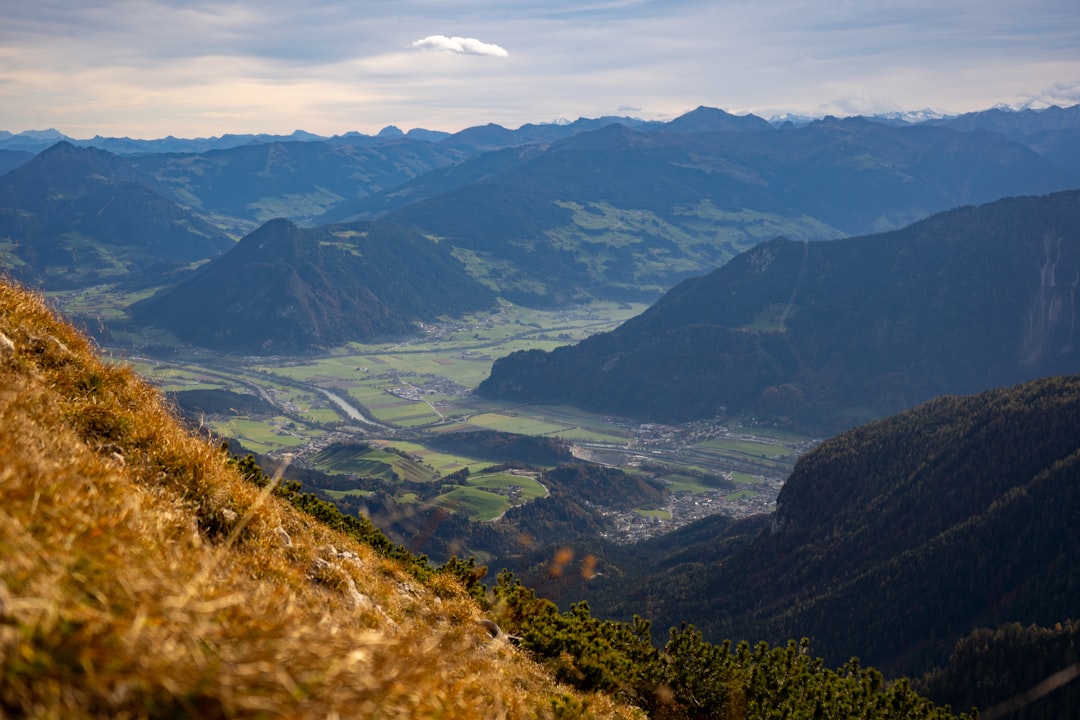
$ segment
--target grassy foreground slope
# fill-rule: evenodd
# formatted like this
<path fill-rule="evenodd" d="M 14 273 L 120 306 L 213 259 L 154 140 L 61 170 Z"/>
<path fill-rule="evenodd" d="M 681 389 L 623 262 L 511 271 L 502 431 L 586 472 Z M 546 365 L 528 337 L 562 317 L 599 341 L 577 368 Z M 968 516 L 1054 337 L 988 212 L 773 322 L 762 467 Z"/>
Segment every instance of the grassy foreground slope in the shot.
<path fill-rule="evenodd" d="M 543 669 L 478 625 L 480 610 L 453 580 L 440 573 L 420 582 L 404 566 L 294 510 L 271 493 L 242 478 L 213 444 L 184 432 L 155 390 L 128 370 L 109 366 L 97 359 L 85 339 L 54 316 L 37 296 L 0 282 L 0 717 L 545 717 L 563 714 L 628 718 L 637 712 L 603 697 L 566 692 Z"/>

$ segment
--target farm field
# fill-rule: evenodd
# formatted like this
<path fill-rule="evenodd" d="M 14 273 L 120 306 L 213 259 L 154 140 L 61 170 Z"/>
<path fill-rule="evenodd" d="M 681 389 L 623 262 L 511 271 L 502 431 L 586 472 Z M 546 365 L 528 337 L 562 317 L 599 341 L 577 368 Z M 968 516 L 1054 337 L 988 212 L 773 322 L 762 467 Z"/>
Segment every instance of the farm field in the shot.
<path fill-rule="evenodd" d="M 357 444 L 358 445 L 337 445 L 329 447 L 310 457 L 309 462 L 317 469 L 332 473 L 353 474 L 376 478 L 392 482 L 403 480 L 411 482 L 430 482 L 438 478 L 438 473 L 431 467 L 406 456 L 377 447 Z"/>
<path fill-rule="evenodd" d="M 509 499 L 505 497 L 480 488 L 466 487 L 458 487 L 436 498 L 435 503 L 450 510 L 463 511 L 474 519 L 482 521 L 490 521 L 502 515 L 511 505 Z"/>
<path fill-rule="evenodd" d="M 660 479 L 668 483 L 668 487 L 674 492 L 702 493 L 715 491 L 717 488 L 704 483 L 701 479 L 690 475 L 678 474 L 670 474 L 668 475 L 663 475 Z"/>
<path fill-rule="evenodd" d="M 259 396 L 276 407 L 281 414 L 272 418 L 210 417 L 204 421 L 216 433 L 239 440 L 248 450 L 271 455 L 290 453 L 300 462 L 325 471 L 361 474 L 375 478 L 430 482 L 468 467 L 470 480 L 440 496 L 439 502 L 466 512 L 475 519 L 498 517 L 510 506 L 544 493 L 536 483 L 484 480 L 477 474 L 497 463 L 483 458 L 461 457 L 426 447 L 425 438 L 448 431 L 483 430 L 560 438 L 582 448 L 579 456 L 630 469 L 643 461 L 671 468 L 666 478 L 676 493 L 713 494 L 718 490 L 701 477 L 724 475 L 755 493 L 766 476 L 778 487 L 807 438 L 769 428 L 734 427 L 702 437 L 689 429 L 635 424 L 565 406 L 530 406 L 476 397 L 471 390 L 486 377 L 494 360 L 516 350 L 536 347 L 550 349 L 614 327 L 642 310 L 644 306 L 608 303 L 580 307 L 569 311 L 547 312 L 505 305 L 496 312 L 424 328 L 424 336 L 404 342 L 379 345 L 350 344 L 317 357 L 250 358 L 215 355 L 181 347 L 160 357 L 134 356 L 126 361 L 169 393 L 190 390 L 225 390 Z M 372 444 L 374 451 L 345 456 L 340 449 L 327 455 L 327 446 L 352 441 Z M 325 395 L 333 393 L 345 407 Z"/>
<path fill-rule="evenodd" d="M 432 450 L 417 442 L 393 441 L 392 446 L 398 449 L 421 458 L 425 464 L 429 465 L 445 475 L 458 471 L 467 467 L 471 473 L 476 473 L 494 464 L 490 461 L 449 454 L 441 451 Z"/>
<path fill-rule="evenodd" d="M 721 452 L 728 452 L 737 454 L 773 458 L 783 457 L 792 454 L 792 449 L 779 443 L 766 442 L 744 438 L 722 438 L 704 441 L 696 446 L 703 450 L 715 450 Z"/>
<path fill-rule="evenodd" d="M 434 503 L 452 509 L 463 509 L 474 519 L 482 521 L 491 521 L 502 515 L 509 508 L 546 495 L 547 491 L 535 478 L 527 475 L 511 475 L 502 473 L 469 477 L 466 486 L 458 486 L 437 497 Z"/>

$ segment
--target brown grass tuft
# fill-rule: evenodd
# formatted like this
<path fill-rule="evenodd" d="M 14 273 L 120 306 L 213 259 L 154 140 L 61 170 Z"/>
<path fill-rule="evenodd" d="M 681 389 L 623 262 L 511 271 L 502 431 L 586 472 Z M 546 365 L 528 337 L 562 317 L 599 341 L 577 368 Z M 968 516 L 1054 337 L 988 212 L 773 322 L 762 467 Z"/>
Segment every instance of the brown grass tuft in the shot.
<path fill-rule="evenodd" d="M 636 717 L 638 713 L 603 696 L 583 697 L 562 689 L 538 666 L 478 625 L 479 609 L 449 578 L 441 577 L 424 586 L 395 563 L 301 515 L 236 475 L 213 445 L 182 430 L 156 390 L 129 371 L 100 362 L 87 340 L 54 316 L 38 296 L 0 282 L 0 716 L 148 718 L 159 717 L 316 717 L 367 718 Z"/>

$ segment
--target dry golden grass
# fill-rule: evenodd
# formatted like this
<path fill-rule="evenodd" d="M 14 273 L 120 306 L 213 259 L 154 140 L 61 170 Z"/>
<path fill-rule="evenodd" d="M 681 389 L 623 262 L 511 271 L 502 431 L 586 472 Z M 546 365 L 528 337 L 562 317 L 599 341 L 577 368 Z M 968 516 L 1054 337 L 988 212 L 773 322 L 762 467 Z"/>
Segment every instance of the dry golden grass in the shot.
<path fill-rule="evenodd" d="M 86 340 L 52 314 L 38 296 L 0 282 L 0 716 L 72 718 L 235 717 L 446 718 L 555 717 L 637 717 L 638 712 L 601 696 L 581 696 L 560 687 L 537 665 L 478 626 L 479 609 L 449 578 L 420 583 L 395 563 L 307 518 L 237 476 L 216 447 L 183 431 L 156 391 L 129 371 L 101 363 Z"/>

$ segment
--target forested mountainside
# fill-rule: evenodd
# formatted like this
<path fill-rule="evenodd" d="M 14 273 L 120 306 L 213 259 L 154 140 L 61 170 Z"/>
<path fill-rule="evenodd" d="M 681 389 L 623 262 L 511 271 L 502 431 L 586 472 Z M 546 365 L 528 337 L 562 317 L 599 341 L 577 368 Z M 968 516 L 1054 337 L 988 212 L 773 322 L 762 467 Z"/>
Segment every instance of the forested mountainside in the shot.
<path fill-rule="evenodd" d="M 691 622 L 709 638 L 783 638 L 796 631 L 809 637 L 814 651 L 831 663 L 853 656 L 893 672 L 921 673 L 948 660 L 953 644 L 976 628 L 1015 622 L 1050 627 L 1074 617 L 1080 604 L 1080 564 L 1074 551 L 1080 530 L 1080 375 L 1047 378 L 971 396 L 945 396 L 890 418 L 859 427 L 827 441 L 799 461 L 780 494 L 774 515 L 752 542 L 714 559 L 675 554 L 630 569 L 622 582 L 594 584 L 584 591 L 599 613 L 629 614 L 647 606 L 659 626 Z"/>
<path fill-rule="evenodd" d="M 104 151 L 61 143 L 47 150 L 0 178 L 0 262 L 6 271 L 25 282 L 49 289 L 71 288 L 109 282 L 131 286 L 159 282 L 191 264 L 221 254 L 234 244 L 221 230 L 150 189 L 119 158 Z"/>
<path fill-rule="evenodd" d="M 478 392 L 505 399 L 570 404 L 629 417 L 675 421 L 729 415 L 751 415 L 811 431 L 832 432 L 899 411 L 940 394 L 973 392 L 1041 376 L 1079 371 L 1076 286 L 1080 279 L 1080 191 L 1013 199 L 949 211 L 891 233 L 814 243 L 779 239 L 761 244 L 707 275 L 682 282 L 641 315 L 610 332 L 549 352 L 525 351 L 497 360 Z"/>
<path fill-rule="evenodd" d="M 218 350 L 260 354 L 296 353 L 355 341 L 414 335 L 417 323 L 492 306 L 495 294 L 473 280 L 447 251 L 427 239 L 391 223 L 377 222 L 303 229 L 286 220 L 273 220 L 243 239 L 227 253 L 203 267 L 185 281 L 131 307 L 135 321 L 168 330 L 185 342 Z"/>
<path fill-rule="evenodd" d="M 1051 720 L 1072 716 L 1080 703 L 1080 622 L 1069 620 L 1049 627 L 1013 622 L 994 628 L 979 629 L 960 641 L 954 650 L 946 667 L 936 669 L 916 683 L 936 700 L 958 708 L 969 707 L 974 703 L 987 710 L 984 716 L 1005 717 L 1011 720 Z"/>
<path fill-rule="evenodd" d="M 11 551 L 0 555 L 0 715 L 18 717 L 113 718 L 288 716 L 618 718 L 734 718 L 860 716 L 947 720 L 955 716 L 916 694 L 906 681 L 885 685 L 881 673 L 852 662 L 830 671 L 794 640 L 784 647 L 709 645 L 693 629 L 673 630 L 663 648 L 654 647 L 648 623 L 599 621 L 583 603 L 564 614 L 504 573 L 489 591 L 476 583 L 483 572 L 472 563 L 455 560 L 438 569 L 389 541 L 366 520 L 341 515 L 333 506 L 263 473 L 251 458 L 230 458 L 210 441 L 185 432 L 154 389 L 128 370 L 96 359 L 87 340 L 51 313 L 41 298 L 4 282 L 0 287 L 0 543 Z"/>

